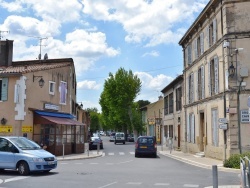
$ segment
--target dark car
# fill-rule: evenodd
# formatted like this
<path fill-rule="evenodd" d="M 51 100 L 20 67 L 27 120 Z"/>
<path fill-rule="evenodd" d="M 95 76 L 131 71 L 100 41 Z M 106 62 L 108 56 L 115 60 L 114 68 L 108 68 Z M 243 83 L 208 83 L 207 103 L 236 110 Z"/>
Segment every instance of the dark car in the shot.
<path fill-rule="evenodd" d="M 134 142 L 134 135 L 133 134 L 129 134 L 127 137 L 127 141 L 130 142 Z"/>
<path fill-rule="evenodd" d="M 100 149 L 103 149 L 103 143 L 101 138 L 99 137 L 91 137 L 89 141 L 89 150 L 96 149 L 98 148 L 98 145 L 99 143 Z"/>
<path fill-rule="evenodd" d="M 139 136 L 135 144 L 135 157 L 138 157 L 142 155 L 150 155 L 156 158 L 157 156 L 157 146 L 156 142 L 155 137 L 151 136 Z"/>

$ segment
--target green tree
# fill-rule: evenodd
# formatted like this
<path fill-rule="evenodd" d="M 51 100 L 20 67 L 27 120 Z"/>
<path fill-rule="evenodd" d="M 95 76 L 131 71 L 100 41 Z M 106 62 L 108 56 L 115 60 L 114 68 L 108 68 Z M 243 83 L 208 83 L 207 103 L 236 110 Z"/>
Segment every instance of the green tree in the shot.
<path fill-rule="evenodd" d="M 105 124 L 110 126 L 113 129 L 118 130 L 122 130 L 125 132 L 130 125 L 134 130 L 133 121 L 132 107 L 135 99 L 139 93 L 141 89 L 141 81 L 136 75 L 135 76 L 131 70 L 127 71 L 123 68 L 119 68 L 115 75 L 109 72 L 109 78 L 105 81 L 104 85 L 104 89 L 101 95 L 99 102 L 102 108 L 102 113 Z"/>

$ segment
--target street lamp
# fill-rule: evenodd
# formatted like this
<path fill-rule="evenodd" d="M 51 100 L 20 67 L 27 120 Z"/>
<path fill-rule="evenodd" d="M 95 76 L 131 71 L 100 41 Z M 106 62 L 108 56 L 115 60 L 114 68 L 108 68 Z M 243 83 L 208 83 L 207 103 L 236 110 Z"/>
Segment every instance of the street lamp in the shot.
<path fill-rule="evenodd" d="M 44 85 L 45 81 L 44 81 L 42 76 L 37 76 L 33 75 L 33 82 L 34 82 L 36 78 L 40 78 L 40 80 L 38 82 L 40 87 L 42 88 Z"/>

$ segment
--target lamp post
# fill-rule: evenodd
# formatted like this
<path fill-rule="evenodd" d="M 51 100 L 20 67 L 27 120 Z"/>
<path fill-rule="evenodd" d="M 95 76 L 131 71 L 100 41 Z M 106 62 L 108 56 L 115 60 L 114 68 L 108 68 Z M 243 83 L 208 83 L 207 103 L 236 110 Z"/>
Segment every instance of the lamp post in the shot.
<path fill-rule="evenodd" d="M 238 88 L 237 93 L 237 116 L 238 132 L 238 147 L 240 155 L 242 153 L 241 142 L 241 121 L 240 104 L 240 96 L 241 88 L 243 80 L 243 76 L 241 74 L 241 80 L 239 81 L 238 78 L 238 64 L 237 55 L 241 50 L 242 52 L 243 48 L 237 48 L 233 50 L 235 51 L 235 53 L 236 67 L 233 66 L 233 62 L 231 62 L 231 64 L 228 70 L 229 72 L 229 76 L 233 78 L 235 75 L 236 79 L 236 84 Z M 238 85 L 238 81 L 239 83 L 239 87 Z"/>

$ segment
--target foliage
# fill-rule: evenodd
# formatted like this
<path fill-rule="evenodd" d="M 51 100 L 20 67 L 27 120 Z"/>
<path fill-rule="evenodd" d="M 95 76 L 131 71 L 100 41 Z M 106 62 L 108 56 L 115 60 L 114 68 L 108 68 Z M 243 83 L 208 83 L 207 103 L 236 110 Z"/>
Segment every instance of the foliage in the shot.
<path fill-rule="evenodd" d="M 101 129 L 101 123 L 100 119 L 101 115 L 98 112 L 97 108 L 87 108 L 86 111 L 89 112 L 90 116 L 90 132 L 96 132 L 96 131 Z"/>
<path fill-rule="evenodd" d="M 151 103 L 147 100 L 141 100 L 137 101 L 137 102 L 139 106 L 139 108 L 143 107 Z"/>
<path fill-rule="evenodd" d="M 242 154 L 234 154 L 229 157 L 229 159 L 225 160 L 224 165 L 224 167 L 231 168 L 240 169 L 240 158 L 242 158 L 243 159 L 246 155 L 250 160 L 250 152 L 246 152 Z"/>
<path fill-rule="evenodd" d="M 105 125 L 109 126 L 111 129 L 119 131 L 123 130 L 124 131 L 130 128 L 133 129 L 133 125 L 131 119 L 133 104 L 136 97 L 139 93 L 141 88 L 141 81 L 136 75 L 135 76 L 131 70 L 127 71 L 121 67 L 115 74 L 109 73 L 109 78 L 105 81 L 104 85 L 104 89 L 101 95 L 99 102 L 102 108 L 102 119 Z"/>

